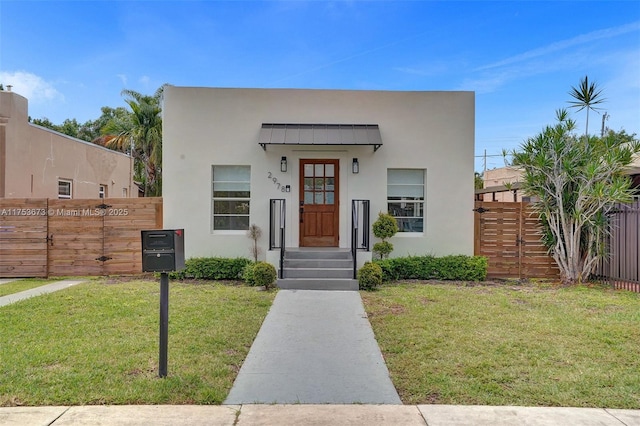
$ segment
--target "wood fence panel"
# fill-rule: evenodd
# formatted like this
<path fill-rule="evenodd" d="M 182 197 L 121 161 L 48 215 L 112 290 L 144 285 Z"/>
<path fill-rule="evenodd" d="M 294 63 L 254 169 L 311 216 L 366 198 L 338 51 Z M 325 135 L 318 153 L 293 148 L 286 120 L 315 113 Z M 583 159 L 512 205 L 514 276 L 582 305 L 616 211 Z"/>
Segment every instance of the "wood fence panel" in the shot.
<path fill-rule="evenodd" d="M 0 277 L 88 276 L 118 274 L 137 274 L 142 272 L 141 261 L 141 230 L 162 228 L 163 215 L 162 198 L 128 198 L 124 199 L 59 200 L 33 199 L 0 199 Z"/>
<path fill-rule="evenodd" d="M 519 229 L 519 204 L 513 203 L 489 202 L 476 202 L 475 224 L 476 234 L 476 255 L 488 257 L 488 277 L 511 277 L 520 275 L 520 267 L 519 263 L 520 249 L 517 241 Z"/>
<path fill-rule="evenodd" d="M 475 255 L 488 257 L 488 276 L 498 278 L 515 277 L 519 278 L 558 277 L 559 272 L 554 260 L 547 253 L 546 249 L 540 240 L 541 231 L 538 217 L 533 211 L 529 203 L 513 202 L 486 202 L 476 201 L 475 206 Z"/>
<path fill-rule="evenodd" d="M 105 215 L 104 230 L 105 241 L 104 246 L 104 255 L 111 258 L 104 262 L 104 274 L 111 275 L 138 273 L 142 273 L 141 238 L 141 230 L 162 229 L 162 198 L 139 198 L 133 201 L 129 199 L 105 200 L 109 206 Z"/>
<path fill-rule="evenodd" d="M 103 255 L 103 231 L 104 217 L 101 210 L 97 207 L 103 201 L 99 199 L 92 200 L 79 199 L 75 200 L 49 200 L 49 234 L 51 239 L 49 247 L 48 260 L 49 276 L 62 276 L 103 275 L 103 264 L 97 259 Z"/>
<path fill-rule="evenodd" d="M 47 199 L 0 199 L 0 277 L 10 278 L 21 277 L 47 277 Z"/>
<path fill-rule="evenodd" d="M 547 277 L 552 278 L 559 278 L 559 269 L 554 259 L 549 255 L 546 247 L 542 242 L 541 238 L 542 234 L 542 226 L 539 218 L 537 214 L 530 203 L 522 203 L 522 213 L 521 217 L 522 223 L 521 241 L 522 245 L 522 277 L 539 278 Z"/>

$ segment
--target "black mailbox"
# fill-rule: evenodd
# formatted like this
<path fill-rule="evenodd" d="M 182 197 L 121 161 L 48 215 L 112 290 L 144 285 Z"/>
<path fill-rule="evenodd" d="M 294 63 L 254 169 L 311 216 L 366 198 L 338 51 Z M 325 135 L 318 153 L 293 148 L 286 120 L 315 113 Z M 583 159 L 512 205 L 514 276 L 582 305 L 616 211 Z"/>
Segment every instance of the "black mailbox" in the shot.
<path fill-rule="evenodd" d="M 143 272 L 169 272 L 183 269 L 185 265 L 184 244 L 184 229 L 177 229 L 175 230 L 153 230 L 141 231 L 142 247 L 142 268 Z"/>

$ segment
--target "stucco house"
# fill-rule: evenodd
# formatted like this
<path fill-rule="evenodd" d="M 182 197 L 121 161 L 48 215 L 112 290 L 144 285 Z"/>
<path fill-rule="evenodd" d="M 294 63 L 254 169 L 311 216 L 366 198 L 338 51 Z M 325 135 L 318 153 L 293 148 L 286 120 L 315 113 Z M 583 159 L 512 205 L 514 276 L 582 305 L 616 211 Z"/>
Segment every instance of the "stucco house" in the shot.
<path fill-rule="evenodd" d="M 130 156 L 29 123 L 28 118 L 28 102 L 26 98 L 12 91 L 0 91 L 0 198 L 98 199 L 112 197 L 138 197 L 138 188 L 133 181 L 133 161 Z"/>
<path fill-rule="evenodd" d="M 185 228 L 185 256 L 250 257 L 247 229 L 253 223 L 263 230 L 261 258 L 275 264 L 284 278 L 314 273 L 307 271 L 281 271 L 296 268 L 293 261 L 278 262 L 281 246 L 288 253 L 304 252 L 327 253 L 351 252 L 353 239 L 357 244 L 357 265 L 371 259 L 371 247 L 375 241 L 370 227 L 379 212 L 389 212 L 396 217 L 401 231 L 391 239 L 395 249 L 390 256 L 473 254 L 473 190 L 475 97 L 474 92 L 264 89 L 179 87 L 168 85 L 164 90 L 163 125 L 163 188 L 165 228 Z M 340 261 L 331 260 L 326 263 L 338 270 Z M 283 244 L 278 241 L 280 228 L 285 230 Z"/>

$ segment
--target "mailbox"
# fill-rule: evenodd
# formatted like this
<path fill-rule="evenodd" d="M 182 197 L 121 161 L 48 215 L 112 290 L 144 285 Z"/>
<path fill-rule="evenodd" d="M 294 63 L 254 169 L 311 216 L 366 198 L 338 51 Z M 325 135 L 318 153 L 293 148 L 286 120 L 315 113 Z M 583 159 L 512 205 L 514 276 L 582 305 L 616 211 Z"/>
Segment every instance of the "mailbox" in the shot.
<path fill-rule="evenodd" d="M 169 272 L 183 269 L 185 265 L 184 244 L 184 229 L 177 229 L 175 230 L 153 230 L 141 231 L 142 247 L 142 268 L 143 272 Z"/>

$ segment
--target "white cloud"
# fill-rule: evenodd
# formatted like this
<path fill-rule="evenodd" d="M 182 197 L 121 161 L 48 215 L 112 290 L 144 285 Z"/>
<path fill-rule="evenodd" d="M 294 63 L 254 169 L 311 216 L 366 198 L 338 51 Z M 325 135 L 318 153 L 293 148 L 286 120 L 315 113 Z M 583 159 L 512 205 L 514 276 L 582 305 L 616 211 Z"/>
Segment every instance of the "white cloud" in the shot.
<path fill-rule="evenodd" d="M 124 87 L 125 86 L 127 85 L 127 76 L 124 74 L 117 74 L 117 76 L 121 81 Z"/>
<path fill-rule="evenodd" d="M 602 30 L 595 31 L 585 34 L 579 35 L 570 39 L 560 41 L 507 58 L 500 61 L 477 68 L 476 71 L 485 70 L 504 66 L 526 61 L 560 51 L 575 46 L 591 43 L 597 40 L 611 38 L 631 32 L 636 32 L 640 30 L 640 21 L 617 27 L 609 28 Z"/>
<path fill-rule="evenodd" d="M 5 90 L 10 84 L 13 91 L 27 98 L 31 103 L 42 103 L 54 100 L 60 100 L 64 101 L 64 96 L 54 87 L 52 83 L 46 81 L 41 77 L 29 72 L 21 71 L 12 72 L 0 71 L 0 83 L 4 84 Z"/>
<path fill-rule="evenodd" d="M 139 82 L 146 87 L 148 86 L 150 82 L 150 78 L 147 76 L 143 76 L 139 78 Z"/>

